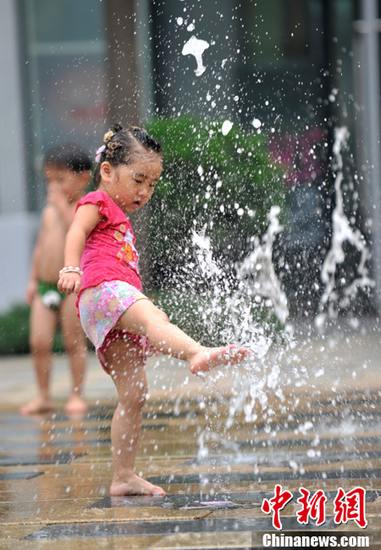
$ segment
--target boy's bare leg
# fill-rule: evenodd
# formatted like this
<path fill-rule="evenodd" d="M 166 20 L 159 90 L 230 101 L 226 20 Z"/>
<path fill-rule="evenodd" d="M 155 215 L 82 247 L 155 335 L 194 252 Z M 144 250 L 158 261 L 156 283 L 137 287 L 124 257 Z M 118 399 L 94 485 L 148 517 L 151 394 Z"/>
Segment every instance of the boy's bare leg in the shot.
<path fill-rule="evenodd" d="M 190 372 L 197 374 L 203 371 L 207 371 L 218 365 L 229 363 L 233 364 L 241 361 L 251 353 L 247 348 L 239 347 L 234 345 L 214 348 L 204 347 L 191 338 L 175 325 L 171 324 L 167 316 L 147 299 L 141 299 L 134 303 L 122 316 L 119 321 L 118 326 L 133 333 L 147 336 L 151 345 L 159 351 L 190 362 Z"/>
<path fill-rule="evenodd" d="M 53 406 L 50 396 L 50 378 L 52 355 L 51 350 L 57 323 L 57 314 L 48 308 L 43 304 L 39 295 L 35 295 L 31 306 L 30 323 L 30 345 L 34 368 L 37 380 L 38 390 L 38 396 L 34 399 L 23 406 L 20 410 L 21 414 L 27 415 L 44 413 L 52 410 Z"/>
<path fill-rule="evenodd" d="M 115 410 L 111 426 L 111 434 L 113 465 L 113 476 L 110 491 L 111 496 L 135 495 L 139 494 L 152 495 L 164 495 L 165 493 L 163 489 L 150 483 L 137 475 L 134 468 L 136 455 L 141 431 L 142 409 L 147 391 L 147 383 L 144 368 L 145 364 L 144 355 L 141 349 L 132 343 L 119 340 L 111 344 L 105 354 L 106 368 L 110 372 L 118 393 L 118 404 Z"/>
<path fill-rule="evenodd" d="M 66 411 L 71 414 L 83 414 L 87 409 L 87 405 L 82 396 L 86 367 L 86 357 L 87 353 L 85 336 L 76 312 L 75 303 L 76 296 L 70 295 L 66 297 L 61 305 L 60 317 L 65 349 L 68 355 L 70 365 L 72 380 L 72 387 L 70 396 L 65 406 Z"/>

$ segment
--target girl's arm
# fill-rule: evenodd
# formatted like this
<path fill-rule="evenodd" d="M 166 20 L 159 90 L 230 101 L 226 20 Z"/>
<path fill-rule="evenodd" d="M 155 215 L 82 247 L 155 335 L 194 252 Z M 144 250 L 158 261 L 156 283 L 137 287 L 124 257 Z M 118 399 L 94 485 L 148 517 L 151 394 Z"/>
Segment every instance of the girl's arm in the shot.
<path fill-rule="evenodd" d="M 81 257 L 87 237 L 95 227 L 101 218 L 97 205 L 90 204 L 86 204 L 79 207 L 75 215 L 72 223 L 66 237 L 65 250 L 65 267 L 79 267 Z M 59 290 L 63 292 L 69 293 L 73 292 L 78 293 L 80 289 L 81 277 L 79 273 L 75 272 L 68 272 L 64 273 L 60 272 L 59 280 L 57 285 Z"/>

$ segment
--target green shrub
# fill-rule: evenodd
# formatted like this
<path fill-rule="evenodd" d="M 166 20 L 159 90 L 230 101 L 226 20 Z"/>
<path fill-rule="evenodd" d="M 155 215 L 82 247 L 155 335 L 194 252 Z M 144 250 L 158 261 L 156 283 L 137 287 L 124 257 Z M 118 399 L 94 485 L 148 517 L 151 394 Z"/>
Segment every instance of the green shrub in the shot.
<path fill-rule="evenodd" d="M 29 344 L 28 340 L 29 336 L 29 307 L 25 305 L 16 305 L 11 309 L 1 314 L 0 315 L 0 354 L 2 355 L 16 353 L 29 353 Z"/>
<path fill-rule="evenodd" d="M 213 249 L 217 255 L 231 262 L 237 261 L 246 254 L 250 237 L 262 234 L 267 226 L 267 215 L 272 205 L 278 204 L 284 212 L 285 200 L 285 191 L 280 167 L 273 162 L 267 148 L 266 137 L 253 131 L 247 132 L 235 125 L 225 137 L 221 131 L 222 122 L 203 121 L 184 116 L 175 119 L 159 118 L 152 121 L 147 125 L 148 130 L 162 145 L 164 156 L 164 171 L 151 203 L 148 244 L 150 249 L 151 281 L 153 288 L 161 288 L 165 280 L 185 259 L 184 251 L 189 243 L 192 228 L 200 228 L 207 224 L 207 233 L 211 238 Z"/>
<path fill-rule="evenodd" d="M 29 341 L 29 323 L 30 307 L 25 304 L 17 304 L 8 310 L 0 314 L 0 355 L 21 354 L 25 354 L 30 352 Z M 55 336 L 53 348 L 53 351 L 58 353 L 64 351 L 61 333 L 58 331 Z"/>

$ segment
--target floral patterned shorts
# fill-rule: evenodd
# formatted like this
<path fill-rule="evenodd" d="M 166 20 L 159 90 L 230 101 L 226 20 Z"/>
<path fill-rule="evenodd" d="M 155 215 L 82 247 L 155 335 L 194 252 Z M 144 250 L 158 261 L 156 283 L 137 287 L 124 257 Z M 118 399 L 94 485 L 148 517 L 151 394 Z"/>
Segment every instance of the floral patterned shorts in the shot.
<path fill-rule="evenodd" d="M 78 305 L 80 320 L 85 333 L 95 347 L 97 355 L 103 367 L 107 372 L 107 367 L 105 363 L 105 352 L 111 343 L 120 338 L 131 341 L 139 346 L 145 351 L 147 347 L 147 341 L 146 337 L 129 333 L 121 329 L 116 329 L 115 326 L 118 322 L 122 314 L 133 304 L 137 301 L 143 299 L 148 299 L 138 289 L 126 282 L 117 280 L 104 282 L 97 286 L 85 289 L 80 295 Z"/>

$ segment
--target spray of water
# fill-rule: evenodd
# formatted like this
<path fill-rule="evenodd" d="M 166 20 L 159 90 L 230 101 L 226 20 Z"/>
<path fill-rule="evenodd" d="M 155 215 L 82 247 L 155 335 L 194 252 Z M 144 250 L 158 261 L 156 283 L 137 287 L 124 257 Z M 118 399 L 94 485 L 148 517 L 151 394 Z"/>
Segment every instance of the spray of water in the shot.
<path fill-rule="evenodd" d="M 278 382 L 280 371 L 279 365 L 281 358 L 293 344 L 291 327 L 285 324 L 288 317 L 287 299 L 274 268 L 272 259 L 274 242 L 277 236 L 282 230 L 279 220 L 280 208 L 275 206 L 270 209 L 268 217 L 268 229 L 261 239 L 257 237 L 251 238 L 252 248 L 242 262 L 236 265 L 234 275 L 227 277 L 219 263 L 214 257 L 210 238 L 206 236 L 206 228 L 198 232 L 194 231 L 192 240 L 197 264 L 192 265 L 192 281 L 202 281 L 208 287 L 208 298 L 202 309 L 202 316 L 206 326 L 206 331 L 219 331 L 221 339 L 227 342 L 235 341 L 252 349 L 255 360 L 250 360 L 238 370 L 232 373 L 231 386 L 231 394 L 228 398 L 228 414 L 223 432 L 212 431 L 209 426 L 199 434 L 198 442 L 199 446 L 198 459 L 205 460 L 209 453 L 208 443 L 215 445 L 217 441 L 223 448 L 238 453 L 239 448 L 222 433 L 233 425 L 235 417 L 243 412 L 246 423 L 255 422 L 259 413 L 265 419 L 275 413 L 268 407 L 268 393 L 270 389 L 280 401 L 284 398 Z M 219 372 L 209 377 L 207 383 L 212 384 L 223 375 Z M 276 345 L 280 338 L 283 345 Z M 224 322 L 221 327 L 221 316 Z"/>
<path fill-rule="evenodd" d="M 285 358 L 291 358 L 288 364 L 294 377 L 295 386 L 299 385 L 306 371 L 292 352 L 295 345 L 292 327 L 288 320 L 289 314 L 287 299 L 273 265 L 273 251 L 275 239 L 283 231 L 279 221 L 280 208 L 273 206 L 268 215 L 268 228 L 262 238 L 256 236 L 251 239 L 252 249 L 236 267 L 233 277 L 228 277 L 213 253 L 210 238 L 206 236 L 206 227 L 200 232 L 194 231 L 192 240 L 197 264 L 191 266 L 193 281 L 199 279 L 208 282 L 209 294 L 202 311 L 203 321 L 218 332 L 224 341 L 236 341 L 252 349 L 256 360 L 249 361 L 238 370 L 231 372 L 231 392 L 228 398 L 228 415 L 222 430 L 213 431 L 210 426 L 200 432 L 198 441 L 199 445 L 198 460 L 205 460 L 209 453 L 209 444 L 213 446 L 218 442 L 221 448 L 235 452 L 237 458 L 239 451 L 225 432 L 233 426 L 236 418 L 243 415 L 245 423 L 255 425 L 259 418 L 268 434 L 273 433 L 272 422 L 275 413 L 269 400 L 270 394 L 278 400 L 277 408 L 292 417 L 292 411 L 288 411 L 280 382 L 280 367 Z M 342 150 L 349 134 L 345 128 L 338 128 L 335 133 L 334 158 L 336 206 L 333 214 L 331 247 L 321 268 L 321 278 L 324 284 L 320 313 L 317 317 L 316 324 L 322 326 L 326 315 L 336 315 L 337 305 L 344 307 L 356 294 L 358 289 L 368 287 L 373 284 L 369 277 L 367 266 L 369 255 L 364 238 L 357 228 L 352 227 L 344 212 L 342 188 L 343 174 Z M 345 261 L 344 245 L 348 241 L 360 254 L 356 279 L 342 291 L 340 298 L 336 288 L 337 266 Z M 209 377 L 207 383 L 212 384 L 222 373 Z M 314 428 L 311 422 L 309 427 L 300 426 L 300 430 Z M 255 439 L 255 428 L 251 437 Z M 278 324 L 272 322 L 275 318 Z"/>
<path fill-rule="evenodd" d="M 244 260 L 238 268 L 237 273 L 241 289 L 249 278 L 254 278 L 254 283 L 253 287 L 254 293 L 254 297 L 257 301 L 259 296 L 267 300 L 267 305 L 273 307 L 275 314 L 281 323 L 285 323 L 289 315 L 287 298 L 281 287 L 280 282 L 275 272 L 272 257 L 274 241 L 276 237 L 283 229 L 279 222 L 280 207 L 273 205 L 268 216 L 269 224 L 268 229 L 260 243 L 259 238 L 254 238 L 254 249 Z"/>
<path fill-rule="evenodd" d="M 342 151 L 346 145 L 349 135 L 347 127 L 335 128 L 335 138 L 333 147 L 334 161 L 333 168 L 335 172 L 335 193 L 336 205 L 332 217 L 332 234 L 331 247 L 324 261 L 321 271 L 321 279 L 324 286 L 324 290 L 320 300 L 320 312 L 314 321 L 317 327 L 322 328 L 326 322 L 327 316 L 332 319 L 337 317 L 338 311 L 338 306 L 345 308 L 356 295 L 359 288 L 365 289 L 374 286 L 374 282 L 370 279 L 367 265 L 370 258 L 370 254 L 363 236 L 359 229 L 352 226 L 344 211 L 344 203 L 342 185 L 344 177 Z M 361 254 L 357 268 L 357 277 L 348 285 L 344 289 L 341 296 L 337 289 L 337 274 L 338 266 L 344 262 L 345 256 L 344 246 L 346 242 L 351 245 Z"/>
<path fill-rule="evenodd" d="M 195 70 L 195 76 L 201 76 L 205 72 L 206 68 L 203 64 L 202 56 L 204 51 L 209 47 L 209 43 L 204 40 L 198 39 L 193 35 L 184 45 L 182 52 L 183 55 L 193 55 L 195 58 L 197 63 L 197 67 Z"/>

